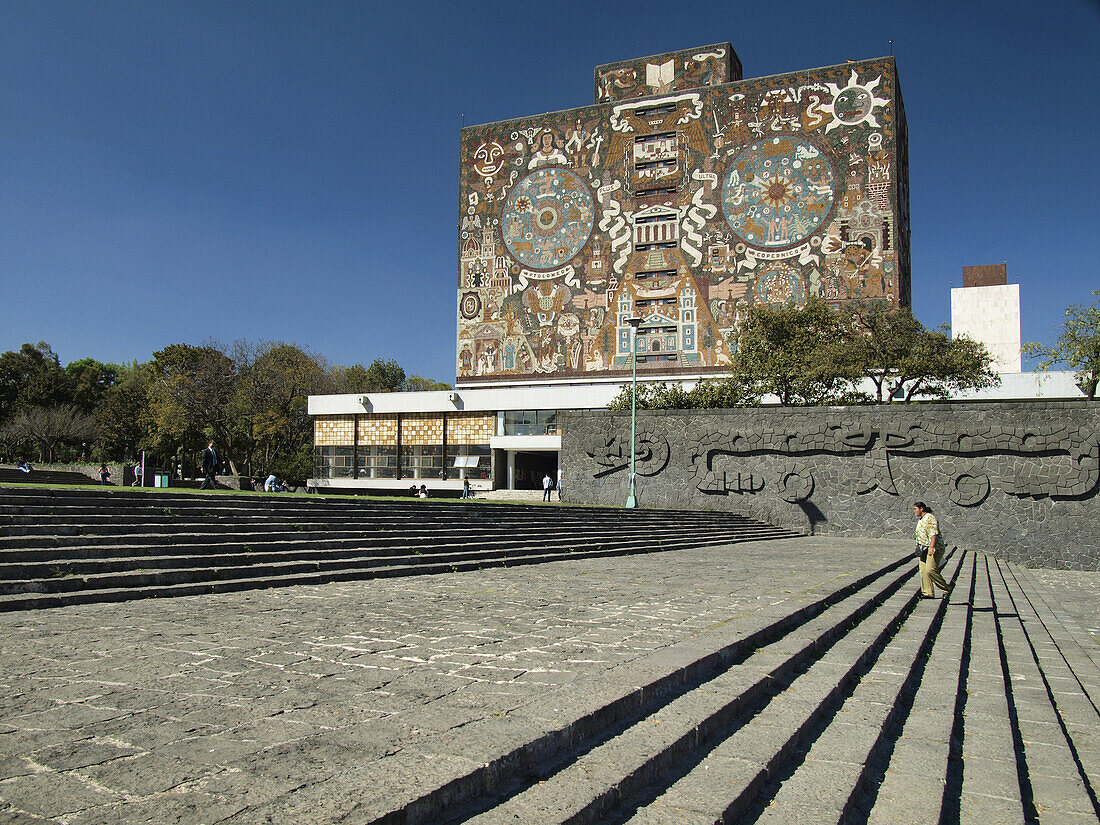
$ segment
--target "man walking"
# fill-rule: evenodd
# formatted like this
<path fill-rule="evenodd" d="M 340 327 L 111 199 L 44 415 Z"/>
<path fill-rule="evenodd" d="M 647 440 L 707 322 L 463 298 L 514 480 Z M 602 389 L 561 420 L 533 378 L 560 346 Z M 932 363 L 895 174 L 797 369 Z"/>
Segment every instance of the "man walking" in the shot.
<path fill-rule="evenodd" d="M 214 441 L 211 440 L 203 453 L 202 462 L 202 471 L 204 479 L 199 489 L 217 489 L 215 477 L 217 468 L 218 457 L 214 447 Z"/>
<path fill-rule="evenodd" d="M 546 473 L 543 479 L 543 487 L 544 489 L 543 502 L 551 502 L 551 493 L 553 486 L 553 480 L 549 473 Z"/>

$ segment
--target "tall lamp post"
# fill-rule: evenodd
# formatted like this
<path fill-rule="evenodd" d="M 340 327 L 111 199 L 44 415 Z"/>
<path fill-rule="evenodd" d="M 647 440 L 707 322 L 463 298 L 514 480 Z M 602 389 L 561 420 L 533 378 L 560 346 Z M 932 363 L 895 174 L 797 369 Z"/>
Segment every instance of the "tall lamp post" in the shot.
<path fill-rule="evenodd" d="M 637 330 L 643 319 L 636 316 L 627 318 L 624 320 L 631 328 L 631 351 L 632 373 L 631 398 L 631 427 L 629 477 L 629 492 L 625 507 L 629 509 L 636 508 L 635 468 L 636 434 L 637 356 Z"/>

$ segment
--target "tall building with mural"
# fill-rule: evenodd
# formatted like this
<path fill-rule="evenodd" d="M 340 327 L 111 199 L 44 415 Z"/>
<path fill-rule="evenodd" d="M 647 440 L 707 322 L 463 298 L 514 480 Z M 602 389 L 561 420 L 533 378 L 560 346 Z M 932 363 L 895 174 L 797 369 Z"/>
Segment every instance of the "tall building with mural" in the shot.
<path fill-rule="evenodd" d="M 541 486 L 543 477 L 560 478 L 558 410 L 604 408 L 630 377 L 633 346 L 640 380 L 685 380 L 721 374 L 730 360 L 730 336 L 751 304 L 800 304 L 815 293 L 832 302 L 877 299 L 910 304 L 906 129 L 894 61 L 887 57 L 745 81 L 729 43 L 597 66 L 593 106 L 464 128 L 461 133 L 456 386 L 453 391 L 312 396 L 308 407 L 315 420 L 315 469 L 310 484 L 317 487 L 404 490 L 423 484 L 434 492 Z"/>
<path fill-rule="evenodd" d="M 714 374 L 730 363 L 729 339 L 748 305 L 800 304 L 813 294 L 835 303 L 879 298 L 907 306 L 910 300 L 907 154 L 905 117 L 893 58 L 878 58 L 745 81 L 738 57 L 727 43 L 596 67 L 594 105 L 464 128 L 461 135 L 457 361 L 458 386 L 615 378 L 629 371 L 632 340 L 641 375 L 679 377 Z M 641 317 L 635 337 L 626 320 Z"/>

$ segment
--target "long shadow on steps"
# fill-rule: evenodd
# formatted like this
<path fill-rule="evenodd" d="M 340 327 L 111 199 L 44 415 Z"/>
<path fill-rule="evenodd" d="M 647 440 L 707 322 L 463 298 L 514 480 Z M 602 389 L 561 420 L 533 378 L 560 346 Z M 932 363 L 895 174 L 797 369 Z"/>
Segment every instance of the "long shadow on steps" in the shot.
<path fill-rule="evenodd" d="M 848 598 L 870 584 L 913 561 L 908 554 L 740 640 L 692 663 L 681 671 L 664 676 L 603 707 L 587 717 L 502 756 L 487 765 L 373 821 L 370 825 L 410 825 L 429 822 L 445 825 L 467 821 L 500 805 L 563 769 L 678 698 L 686 695 L 722 672 L 748 659 L 753 653 L 814 619 L 828 608 Z M 908 570 L 861 610 L 864 615 L 904 584 L 911 574 Z M 597 822 L 623 822 L 612 812 L 600 811 Z M 672 764 L 659 764 L 654 770 L 666 774 L 675 768 Z M 510 777 L 506 782 L 493 786 L 499 777 Z M 628 795 L 633 800 L 640 788 Z M 601 806 L 608 800 L 595 800 Z M 682 755 L 675 755 L 677 765 Z"/>

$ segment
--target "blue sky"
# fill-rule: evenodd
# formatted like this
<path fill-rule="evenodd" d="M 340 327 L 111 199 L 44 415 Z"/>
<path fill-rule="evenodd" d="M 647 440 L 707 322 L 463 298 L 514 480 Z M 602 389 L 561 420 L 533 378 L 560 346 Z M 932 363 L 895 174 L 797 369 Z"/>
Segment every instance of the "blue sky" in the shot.
<path fill-rule="evenodd" d="M 458 137 L 461 124 L 485 122 L 591 104 L 593 69 L 597 64 L 729 40 L 750 78 L 895 53 L 909 126 L 914 313 L 929 327 L 950 321 L 950 286 L 961 286 L 963 265 L 1008 262 L 1009 281 L 1021 285 L 1024 340 L 1054 341 L 1065 306 L 1093 300 L 1088 290 L 1100 288 L 1099 165 L 1100 6 L 1093 0 L 1034 2 L 696 2 L 414 3 L 229 1 L 176 3 L 8 0 L 0 12 L 0 352 L 45 339 L 66 362 L 87 356 L 113 362 L 144 360 L 169 343 L 243 339 L 292 341 L 341 365 L 393 357 L 409 372 L 454 381 Z"/>

